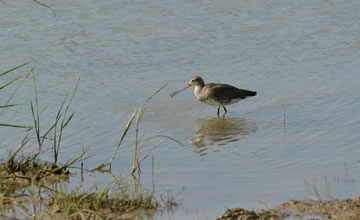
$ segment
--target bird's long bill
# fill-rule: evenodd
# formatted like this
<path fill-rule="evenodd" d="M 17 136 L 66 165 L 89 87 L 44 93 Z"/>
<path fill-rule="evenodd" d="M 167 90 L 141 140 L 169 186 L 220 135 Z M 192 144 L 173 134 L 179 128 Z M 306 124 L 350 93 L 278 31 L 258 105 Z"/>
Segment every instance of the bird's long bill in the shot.
<path fill-rule="evenodd" d="M 172 97 L 173 97 L 182 91 L 191 86 L 191 84 L 189 83 L 185 85 L 184 88 L 181 89 L 174 92 L 169 95 Z"/>

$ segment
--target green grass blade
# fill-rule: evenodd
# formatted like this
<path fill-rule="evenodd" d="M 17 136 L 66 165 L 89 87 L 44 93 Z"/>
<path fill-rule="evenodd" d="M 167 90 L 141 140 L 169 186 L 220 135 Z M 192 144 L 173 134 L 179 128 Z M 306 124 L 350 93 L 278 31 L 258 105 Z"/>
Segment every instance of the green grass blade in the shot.
<path fill-rule="evenodd" d="M 36 118 L 33 104 L 34 103 L 30 102 L 31 110 L 33 118 L 34 124 L 35 131 L 37 136 L 37 138 L 39 145 L 39 153 L 40 151 L 40 147 L 41 143 L 40 138 L 39 122 L 39 118 Z"/>
<path fill-rule="evenodd" d="M 100 205 L 103 199 L 106 195 L 108 195 L 109 192 L 111 188 L 112 182 L 110 182 L 101 193 L 96 202 L 95 210 L 98 211 L 100 207 Z"/>
<path fill-rule="evenodd" d="M 2 107 L 0 104 L 0 108 L 5 108 L 17 106 L 24 105 L 22 102 L 21 104 L 16 104 L 6 105 L 2 105 Z"/>
<path fill-rule="evenodd" d="M 58 155 L 60 147 L 61 136 L 61 132 L 60 130 L 59 138 L 57 138 L 57 129 L 58 121 L 60 120 L 62 113 L 62 111 L 68 97 L 68 94 L 67 94 L 64 99 L 60 106 L 59 110 L 58 111 L 54 125 L 53 124 L 54 130 L 54 134 L 53 147 L 54 157 L 54 161 L 55 165 L 57 163 Z"/>
<path fill-rule="evenodd" d="M 31 71 L 33 80 L 35 96 L 36 118 L 35 117 L 34 109 L 33 108 L 32 104 L 31 102 L 32 113 L 35 123 L 35 130 L 37 138 L 37 139 L 39 146 L 38 153 L 40 153 L 42 148 L 42 142 L 40 136 L 40 123 L 39 110 L 38 95 L 36 82 L 35 75 L 33 71 L 33 69 L 36 67 L 34 66 Z"/>
<path fill-rule="evenodd" d="M 60 117 L 56 119 L 55 123 L 48 129 L 42 137 L 43 137 L 43 140 L 45 138 L 52 129 L 54 129 L 60 119 L 61 115 L 60 116 Z"/>
<path fill-rule="evenodd" d="M 27 62 L 23 64 L 13 68 L 9 70 L 2 73 L 0 73 L 0 77 L 15 70 L 20 68 L 30 63 L 31 62 Z"/>
<path fill-rule="evenodd" d="M 0 87 L 0 90 L 3 89 L 16 81 L 22 77 L 20 76 L 12 80 L 6 84 Z"/>
<path fill-rule="evenodd" d="M 16 125 L 8 124 L 4 124 L 0 123 L 0 126 L 12 127 L 17 128 L 25 128 L 29 129 L 30 128 L 35 128 L 31 126 Z"/>
<path fill-rule="evenodd" d="M 69 94 L 67 94 L 64 99 L 63 102 L 62 102 L 57 114 L 56 118 L 57 120 L 55 121 L 58 121 L 59 120 L 61 116 L 60 117 L 63 108 L 66 102 L 68 95 Z"/>
<path fill-rule="evenodd" d="M 74 111 L 69 117 L 63 126 L 65 128 L 68 124 L 74 115 L 75 113 Z"/>
<path fill-rule="evenodd" d="M 118 145 L 113 155 L 112 156 L 112 157 L 109 162 L 110 167 L 111 165 L 111 164 L 115 157 L 119 149 L 119 148 L 127 133 L 136 115 L 136 110 L 135 108 L 128 122 L 118 143 Z"/>

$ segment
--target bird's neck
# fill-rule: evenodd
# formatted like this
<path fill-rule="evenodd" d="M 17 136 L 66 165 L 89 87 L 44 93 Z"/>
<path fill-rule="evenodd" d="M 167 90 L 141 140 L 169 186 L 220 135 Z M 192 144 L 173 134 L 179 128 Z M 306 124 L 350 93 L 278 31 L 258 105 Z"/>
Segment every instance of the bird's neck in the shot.
<path fill-rule="evenodd" d="M 194 92 L 195 96 L 199 98 L 199 97 L 201 93 L 202 89 L 204 86 L 200 85 L 197 85 L 194 90 Z"/>

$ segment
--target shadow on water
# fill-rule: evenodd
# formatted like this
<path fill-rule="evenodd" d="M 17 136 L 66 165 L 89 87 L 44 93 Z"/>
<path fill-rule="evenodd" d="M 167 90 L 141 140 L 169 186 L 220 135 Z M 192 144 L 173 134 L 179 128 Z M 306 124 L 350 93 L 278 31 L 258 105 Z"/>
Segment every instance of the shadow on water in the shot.
<path fill-rule="evenodd" d="M 207 119 L 199 118 L 194 121 L 195 132 L 193 133 L 195 137 L 190 139 L 190 143 L 199 148 L 195 151 L 198 153 L 201 153 L 206 150 L 210 146 L 214 145 L 221 146 L 227 145 L 229 143 L 238 141 L 242 139 L 246 138 L 247 135 L 257 132 L 256 122 L 252 120 L 243 118 L 236 118 L 216 117 L 211 119 Z"/>

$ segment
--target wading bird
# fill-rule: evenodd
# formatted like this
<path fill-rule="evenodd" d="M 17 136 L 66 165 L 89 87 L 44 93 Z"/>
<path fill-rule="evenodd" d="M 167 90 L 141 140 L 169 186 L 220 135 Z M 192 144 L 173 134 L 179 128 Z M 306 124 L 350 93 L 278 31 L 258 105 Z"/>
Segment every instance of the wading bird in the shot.
<path fill-rule="evenodd" d="M 227 105 L 233 104 L 239 101 L 248 97 L 255 96 L 257 91 L 251 91 L 237 88 L 233 86 L 225 84 L 213 83 L 205 84 L 203 80 L 200 76 L 194 76 L 185 86 L 185 87 L 170 94 L 171 98 L 187 88 L 195 85 L 194 93 L 197 99 L 202 102 L 209 105 L 218 107 L 217 114 L 219 116 L 221 106 L 225 111 L 224 115 L 227 113 L 227 109 L 224 107 Z"/>

